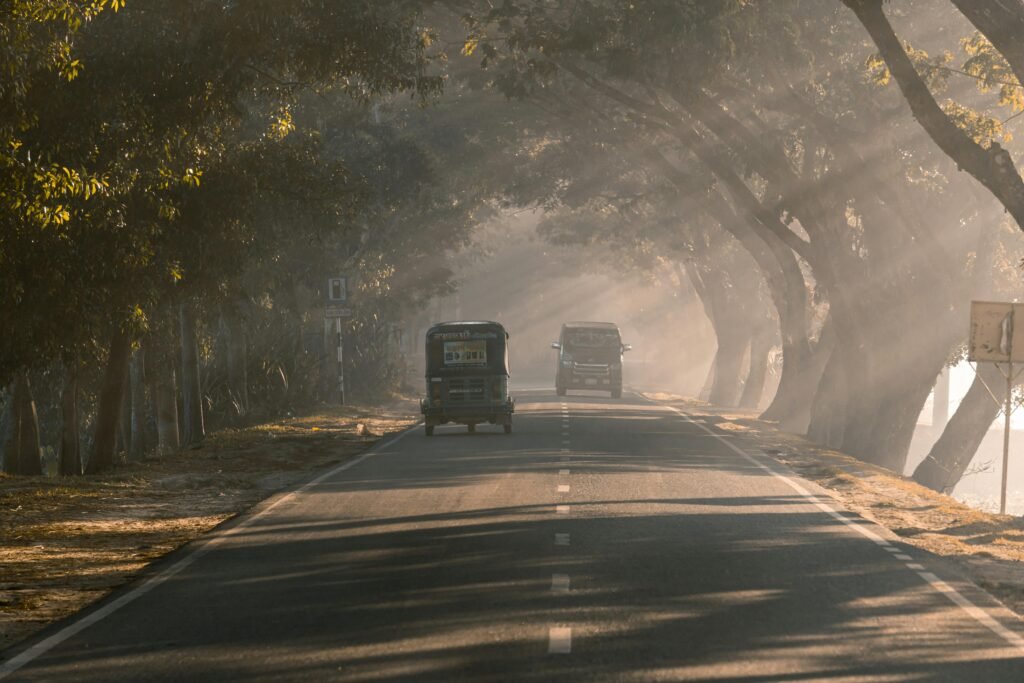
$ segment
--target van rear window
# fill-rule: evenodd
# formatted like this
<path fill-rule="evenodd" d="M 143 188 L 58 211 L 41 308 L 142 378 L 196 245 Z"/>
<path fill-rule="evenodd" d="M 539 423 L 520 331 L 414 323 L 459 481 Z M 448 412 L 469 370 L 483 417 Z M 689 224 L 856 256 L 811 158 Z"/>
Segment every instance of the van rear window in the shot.
<path fill-rule="evenodd" d="M 615 330 L 578 328 L 566 332 L 565 342 L 568 346 L 575 347 L 598 348 L 612 348 L 619 347 L 621 343 L 619 334 Z"/>

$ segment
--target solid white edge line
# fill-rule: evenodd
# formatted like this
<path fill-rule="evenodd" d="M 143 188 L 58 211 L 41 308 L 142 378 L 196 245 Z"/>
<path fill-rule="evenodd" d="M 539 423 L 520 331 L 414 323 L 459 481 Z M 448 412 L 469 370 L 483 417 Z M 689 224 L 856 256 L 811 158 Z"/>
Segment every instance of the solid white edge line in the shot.
<path fill-rule="evenodd" d="M 230 527 L 195 540 L 199 545 L 169 567 L 152 576 L 113 601 L 77 619 L 54 634 L 34 644 L 0 665 L 0 680 L 4 679 L 45 653 L 92 625 L 111 615 L 163 583 L 187 567 L 228 538 L 249 526 L 283 503 L 292 499 L 327 479 L 364 461 L 385 448 L 397 443 L 424 423 L 419 423 L 411 426 L 385 442 L 379 442 L 362 454 L 331 469 L 296 489 L 280 495 L 277 500 Z"/>
<path fill-rule="evenodd" d="M 716 438 L 749 462 L 780 479 L 818 508 L 850 528 L 888 550 L 891 544 L 880 536 L 863 525 L 853 521 L 821 502 L 805 488 L 795 481 L 756 459 L 703 424 L 690 418 L 687 414 L 672 406 L 665 406 L 691 424 L 699 427 Z M 935 590 L 946 596 L 950 601 L 961 608 L 976 621 L 987 628 L 1015 648 L 1024 651 L 1024 637 L 1010 630 L 951 586 L 932 573 L 917 571 L 918 575 Z"/>

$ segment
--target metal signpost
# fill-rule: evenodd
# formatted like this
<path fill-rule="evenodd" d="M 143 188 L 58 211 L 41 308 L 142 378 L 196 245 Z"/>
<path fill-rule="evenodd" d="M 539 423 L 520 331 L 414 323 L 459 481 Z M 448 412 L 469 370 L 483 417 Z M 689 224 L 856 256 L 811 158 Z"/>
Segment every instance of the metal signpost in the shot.
<path fill-rule="evenodd" d="M 1003 454 L 1000 501 L 1000 513 L 1005 515 L 1008 477 L 1009 445 L 1013 409 L 1012 400 L 1013 387 L 1022 371 L 1015 371 L 1015 364 L 1024 364 L 1024 343 L 1014 346 L 1014 331 L 1015 319 L 1020 318 L 1024 325 L 1024 304 L 997 302 L 971 302 L 971 323 L 968 347 L 968 360 L 975 362 L 992 362 L 999 368 L 1006 380 L 1004 401 L 1000 401 L 990 387 L 989 392 L 997 402 L 1003 404 L 1004 422 Z"/>
<path fill-rule="evenodd" d="M 347 277 L 339 276 L 328 278 L 326 292 L 324 314 L 326 339 L 334 338 L 336 347 L 338 392 L 340 404 L 344 405 L 345 400 L 344 356 L 343 352 L 342 319 L 352 316 L 352 310 L 345 305 L 347 301 L 348 283 Z"/>

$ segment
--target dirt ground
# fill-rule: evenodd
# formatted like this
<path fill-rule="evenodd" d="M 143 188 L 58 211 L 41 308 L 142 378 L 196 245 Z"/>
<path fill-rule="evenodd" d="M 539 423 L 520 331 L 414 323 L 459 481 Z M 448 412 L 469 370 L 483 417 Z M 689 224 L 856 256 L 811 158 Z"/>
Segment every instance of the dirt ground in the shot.
<path fill-rule="evenodd" d="M 308 476 L 311 471 L 345 460 L 367 449 L 383 435 L 414 424 L 415 402 L 405 401 L 384 407 L 348 406 L 243 429 L 222 430 L 209 435 L 202 447 L 136 463 L 122 464 L 111 474 L 73 478 L 13 477 L 0 474 L 0 652 L 57 619 L 69 615 L 128 581 L 149 563 L 188 542 L 277 491 Z"/>
<path fill-rule="evenodd" d="M 973 509 L 949 496 L 937 493 L 889 470 L 868 464 L 838 452 L 820 447 L 798 436 L 778 431 L 772 424 L 757 420 L 756 413 L 717 410 L 707 404 L 672 394 L 647 393 L 648 398 L 669 403 L 689 413 L 719 418 L 715 426 L 741 437 L 744 446 L 764 453 L 822 487 L 843 507 L 894 532 L 906 543 L 957 563 L 968 577 L 1018 614 L 1024 616 L 1024 518 L 995 514 Z"/>

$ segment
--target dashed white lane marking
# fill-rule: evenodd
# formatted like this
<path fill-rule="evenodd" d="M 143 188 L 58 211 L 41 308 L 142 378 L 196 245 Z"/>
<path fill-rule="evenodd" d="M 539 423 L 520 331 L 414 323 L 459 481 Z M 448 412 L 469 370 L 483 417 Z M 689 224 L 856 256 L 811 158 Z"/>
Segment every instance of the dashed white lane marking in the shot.
<path fill-rule="evenodd" d="M 820 510 L 888 551 L 891 546 L 890 542 L 862 524 L 848 518 L 821 501 L 798 482 L 755 458 L 699 421 L 695 420 L 676 408 L 669 406 L 669 410 L 675 413 L 689 423 L 695 425 L 718 440 L 747 461 L 782 481 Z M 988 613 L 973 603 L 954 588 L 929 572 L 916 571 L 918 575 L 935 590 L 946 596 L 951 602 L 960 607 L 971 617 L 1015 648 L 1024 651 L 1024 637 L 1008 629 Z"/>
<path fill-rule="evenodd" d="M 910 569 L 917 571 L 924 571 L 925 568 L 921 565 L 916 563 L 909 563 L 905 566 Z"/>
<path fill-rule="evenodd" d="M 571 654 L 572 629 L 568 627 L 551 627 L 549 630 L 549 646 L 548 650 L 549 654 Z"/>
<path fill-rule="evenodd" d="M 568 505 L 556 505 L 556 514 L 569 514 L 570 508 Z"/>
<path fill-rule="evenodd" d="M 163 571 L 145 580 L 137 586 L 106 605 L 79 618 L 53 635 L 33 645 L 9 660 L 0 664 L 0 680 L 7 677 L 40 656 L 156 588 L 220 545 L 227 539 L 243 531 L 275 509 L 328 479 L 359 464 L 414 432 L 416 427 L 423 426 L 422 422 L 393 438 L 377 444 L 363 454 L 327 471 L 314 479 L 282 495 L 276 500 L 235 525 L 200 541 L 200 545 Z"/>
<path fill-rule="evenodd" d="M 567 448 L 562 448 L 561 447 L 560 452 L 564 453 L 568 453 L 572 451 L 571 450 Z"/>
<path fill-rule="evenodd" d="M 554 544 L 557 546 L 570 546 L 570 533 L 554 533 Z"/>
<path fill-rule="evenodd" d="M 568 593 L 570 589 L 570 576 L 563 574 L 555 574 L 552 576 L 551 591 L 555 593 Z"/>
<path fill-rule="evenodd" d="M 897 548 L 892 546 L 887 546 L 889 547 L 885 547 L 885 550 L 891 553 L 897 553 L 901 551 Z"/>
<path fill-rule="evenodd" d="M 559 475 L 568 475 L 570 474 L 570 470 L 568 469 L 562 469 L 560 470 L 559 471 Z"/>
<path fill-rule="evenodd" d="M 902 553 L 898 553 L 893 555 L 894 558 L 903 561 L 911 561 L 912 557 L 908 555 Z"/>
<path fill-rule="evenodd" d="M 562 484 L 563 485 L 558 485 L 557 491 L 560 493 L 567 493 L 570 491 L 570 487 L 571 486 Z"/>

